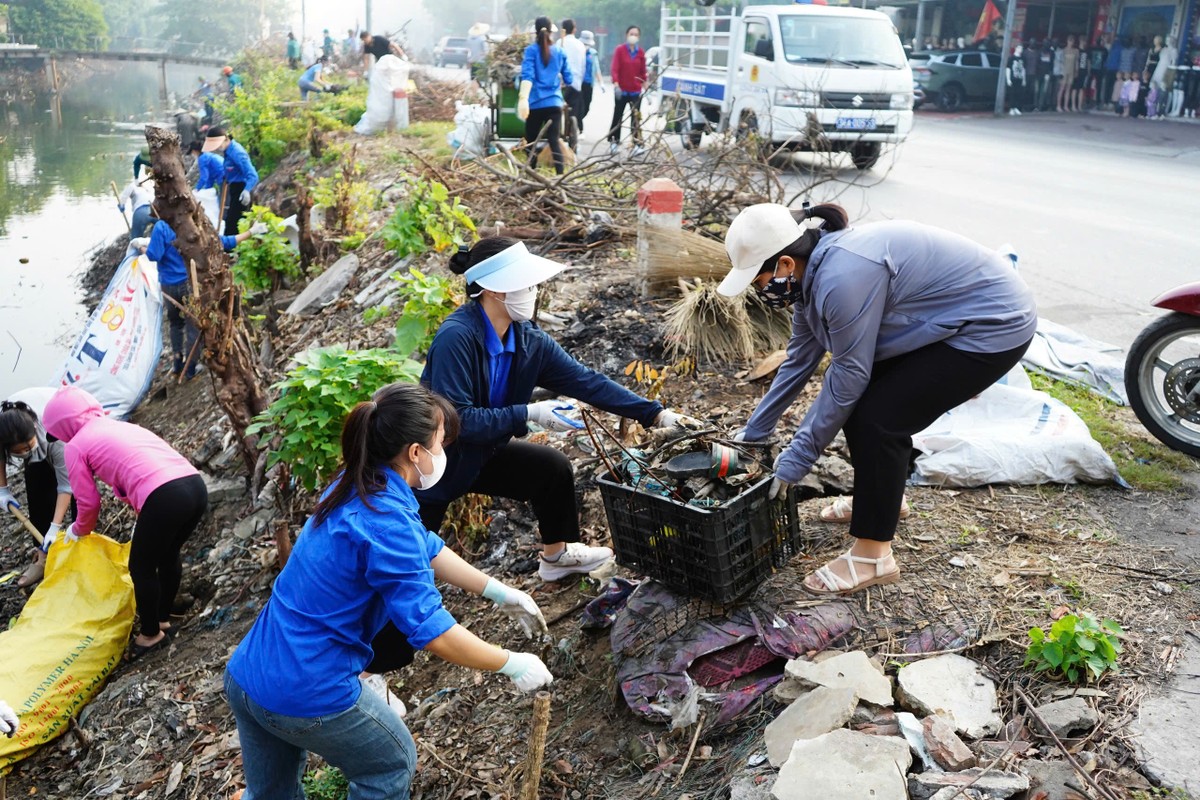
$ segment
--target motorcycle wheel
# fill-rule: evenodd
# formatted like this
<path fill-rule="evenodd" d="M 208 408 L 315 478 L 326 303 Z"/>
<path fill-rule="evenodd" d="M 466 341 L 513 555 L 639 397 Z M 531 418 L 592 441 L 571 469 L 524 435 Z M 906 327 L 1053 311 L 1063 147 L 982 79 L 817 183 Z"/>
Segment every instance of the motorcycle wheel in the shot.
<path fill-rule="evenodd" d="M 1169 447 L 1194 457 L 1200 457 L 1200 318 L 1173 311 L 1152 323 L 1139 334 L 1128 353 L 1125 369 L 1125 383 L 1130 405 L 1141 422 L 1154 436 Z"/>

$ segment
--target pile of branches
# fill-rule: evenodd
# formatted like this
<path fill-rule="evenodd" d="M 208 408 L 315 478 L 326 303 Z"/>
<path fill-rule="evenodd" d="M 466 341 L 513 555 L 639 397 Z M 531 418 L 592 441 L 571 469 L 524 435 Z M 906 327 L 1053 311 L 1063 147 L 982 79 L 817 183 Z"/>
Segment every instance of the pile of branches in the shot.
<path fill-rule="evenodd" d="M 519 77 L 525 48 L 533 41 L 533 36 L 529 34 L 514 34 L 501 41 L 492 44 L 485 60 L 487 77 L 492 82 L 503 85 L 514 85 Z"/>

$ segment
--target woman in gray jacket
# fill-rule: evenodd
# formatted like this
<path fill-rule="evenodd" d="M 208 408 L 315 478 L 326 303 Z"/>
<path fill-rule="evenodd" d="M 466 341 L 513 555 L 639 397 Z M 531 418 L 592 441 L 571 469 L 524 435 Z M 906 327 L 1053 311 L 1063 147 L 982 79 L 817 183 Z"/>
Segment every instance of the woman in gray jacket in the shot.
<path fill-rule="evenodd" d="M 770 436 L 784 411 L 794 402 L 827 352 L 831 357 L 822 389 L 788 446 L 776 461 L 774 494 L 803 478 L 840 429 L 845 431 L 855 475 L 850 533 L 856 539 L 850 550 L 806 578 L 805 588 L 817 594 L 844 594 L 900 578 L 891 550 L 901 507 L 914 434 L 1000 378 L 1019 361 L 1036 331 L 1037 317 L 1032 294 L 1008 260 L 957 234 L 915 222 L 887 221 L 850 228 L 845 210 L 829 203 L 794 213 L 783 205 L 763 204 L 745 208 L 730 227 L 725 243 L 733 266 L 718 291 L 733 297 L 752 285 L 767 303 L 778 306 L 795 305 L 787 359 L 738 439 L 758 442 Z M 818 227 L 801 227 L 795 216 L 822 220 Z"/>

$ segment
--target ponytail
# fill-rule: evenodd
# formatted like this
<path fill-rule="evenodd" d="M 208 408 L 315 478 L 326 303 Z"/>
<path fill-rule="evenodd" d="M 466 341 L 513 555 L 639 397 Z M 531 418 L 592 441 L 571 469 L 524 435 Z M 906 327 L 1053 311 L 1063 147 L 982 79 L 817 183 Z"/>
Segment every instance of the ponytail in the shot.
<path fill-rule="evenodd" d="M 370 400 L 358 403 L 346 418 L 341 435 L 342 469 L 334 486 L 318 504 L 314 513 L 315 524 L 322 524 L 331 513 L 354 497 L 358 497 L 368 509 L 374 511 L 369 498 L 387 487 L 386 469 L 391 462 L 413 444 L 430 445 L 440 424 L 444 427 L 445 443 L 450 443 L 457 437 L 459 425 L 456 411 L 448 401 L 419 384 L 393 383 L 378 390 Z"/>
<path fill-rule="evenodd" d="M 764 262 L 758 274 L 775 271 L 778 259 L 786 255 L 798 262 L 807 262 L 823 234 L 843 230 L 849 227 L 848 215 L 845 209 L 839 205 L 830 203 L 810 206 L 806 201 L 802 208 L 791 213 L 799 224 L 809 219 L 820 219 L 821 223 L 816 228 L 806 228 L 798 239 Z"/>
<path fill-rule="evenodd" d="M 549 29 L 543 28 L 538 30 L 537 35 L 537 43 L 541 52 L 541 58 L 543 66 L 549 66 L 551 58 L 551 35 Z"/>

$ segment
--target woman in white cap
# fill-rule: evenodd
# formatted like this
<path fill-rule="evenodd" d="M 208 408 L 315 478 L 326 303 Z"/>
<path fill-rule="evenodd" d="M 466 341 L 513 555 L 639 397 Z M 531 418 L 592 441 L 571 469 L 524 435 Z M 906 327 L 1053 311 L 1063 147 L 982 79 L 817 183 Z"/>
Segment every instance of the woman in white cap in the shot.
<path fill-rule="evenodd" d="M 1032 294 L 1008 260 L 957 234 L 915 222 L 887 221 L 850 228 L 845 210 L 831 203 L 796 212 L 776 203 L 746 207 L 730 226 L 725 243 L 733 266 L 718 291 L 731 297 L 751 286 L 772 306 L 795 305 L 788 357 L 738 439 L 758 442 L 770 436 L 784 411 L 794 402 L 827 352 L 831 357 L 821 391 L 788 446 L 777 460 L 773 495 L 802 479 L 839 430 L 845 431 L 855 475 L 853 505 L 846 507 L 853 547 L 805 579 L 805 588 L 817 594 L 842 594 L 899 579 L 900 572 L 891 550 L 900 512 L 914 434 L 1000 378 L 1019 361 L 1036 331 L 1037 317 Z M 823 221 L 816 227 L 799 226 L 808 217 Z"/>

